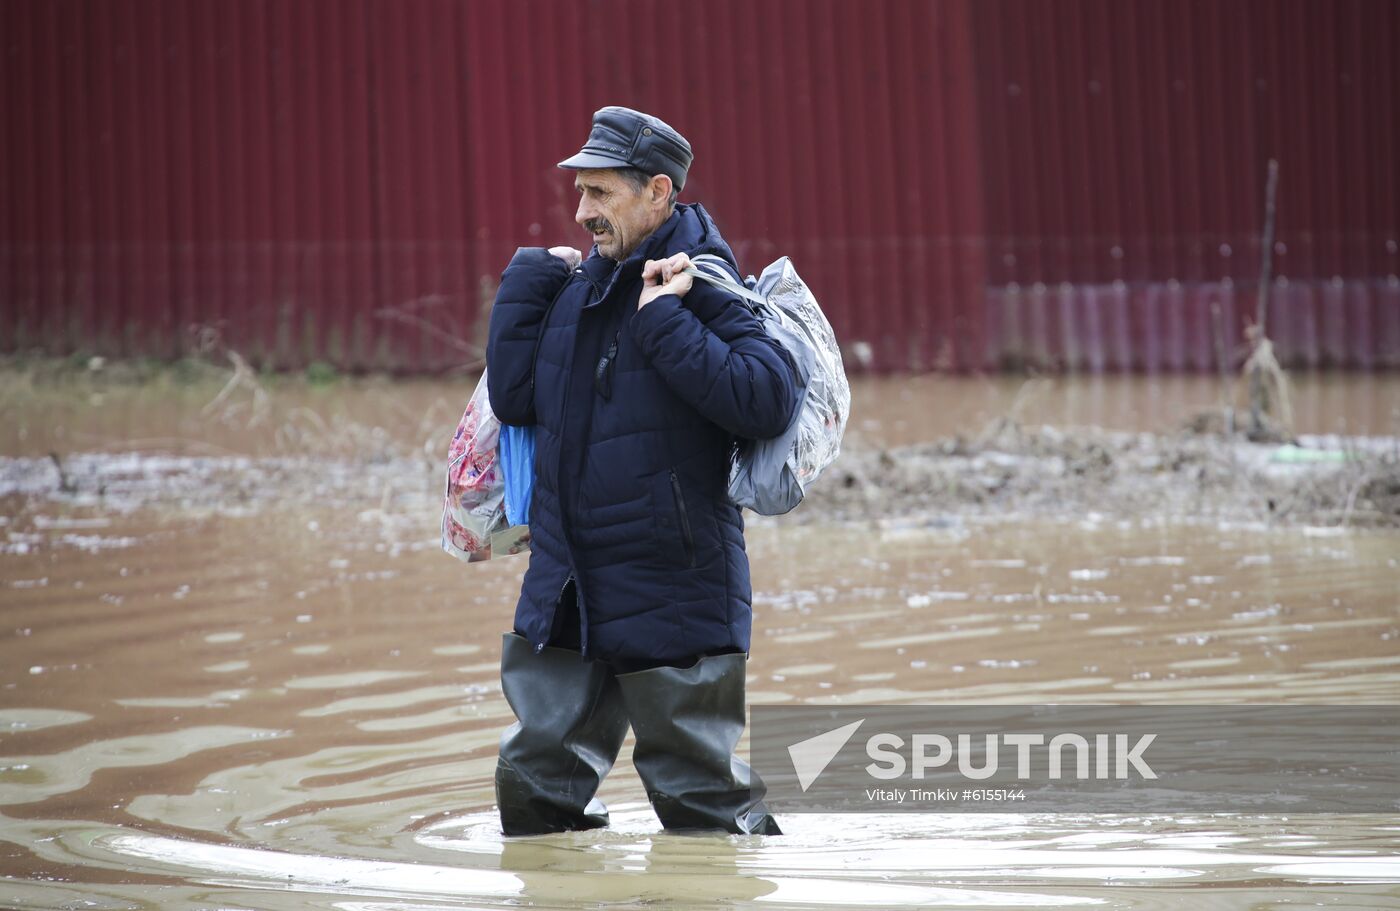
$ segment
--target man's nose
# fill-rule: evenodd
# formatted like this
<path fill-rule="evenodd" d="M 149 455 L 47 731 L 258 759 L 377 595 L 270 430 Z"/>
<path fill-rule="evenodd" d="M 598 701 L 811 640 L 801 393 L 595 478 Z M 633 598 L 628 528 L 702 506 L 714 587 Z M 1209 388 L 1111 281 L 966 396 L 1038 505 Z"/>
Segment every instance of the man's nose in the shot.
<path fill-rule="evenodd" d="M 586 199 L 581 199 L 575 217 L 575 222 L 582 226 L 589 220 L 594 217 L 594 209 Z"/>

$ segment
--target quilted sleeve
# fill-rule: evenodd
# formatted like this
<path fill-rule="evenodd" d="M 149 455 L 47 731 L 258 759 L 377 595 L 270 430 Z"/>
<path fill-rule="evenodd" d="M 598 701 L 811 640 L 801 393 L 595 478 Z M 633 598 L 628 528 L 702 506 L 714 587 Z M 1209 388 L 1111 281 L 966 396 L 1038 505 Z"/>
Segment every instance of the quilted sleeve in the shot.
<path fill-rule="evenodd" d="M 636 342 L 673 391 L 704 416 L 740 438 L 763 439 L 778 436 L 786 429 L 798 404 L 796 368 L 788 352 L 764 331 L 757 317 L 738 298 L 698 280 L 683 299 L 675 295 L 661 295 L 639 311 L 630 323 Z"/>
<path fill-rule="evenodd" d="M 503 273 L 490 315 L 486 357 L 488 393 L 492 409 L 501 423 L 527 427 L 535 423 L 533 392 L 533 370 L 538 341 L 548 307 L 570 277 L 569 266 L 543 248 L 519 248 Z"/>

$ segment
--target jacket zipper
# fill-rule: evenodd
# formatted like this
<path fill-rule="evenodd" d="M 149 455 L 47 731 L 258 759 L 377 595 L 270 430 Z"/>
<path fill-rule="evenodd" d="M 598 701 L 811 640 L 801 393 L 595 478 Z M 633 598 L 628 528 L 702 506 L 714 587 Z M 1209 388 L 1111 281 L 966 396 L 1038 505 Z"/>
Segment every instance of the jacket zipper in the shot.
<path fill-rule="evenodd" d="M 580 653 L 587 658 L 589 652 L 589 626 L 586 602 L 581 580 L 573 564 L 572 555 L 572 544 L 566 527 L 563 531 L 570 560 L 570 578 L 574 579 L 580 626 Z M 575 269 L 575 274 L 582 276 L 597 292 L 597 285 L 582 267 Z M 568 415 L 569 393 L 570 389 L 566 388 L 563 413 Z M 584 308 L 580 308 L 580 323 L 582 319 L 582 312 Z M 560 600 L 562 600 L 563 588 L 561 588 Z M 570 360 L 570 372 L 573 365 Z M 566 578 L 565 587 L 569 584 Z"/>
<path fill-rule="evenodd" d="M 587 624 L 581 586 L 574 568 L 571 542 L 569 538 L 567 527 L 561 529 L 563 533 L 565 548 L 569 561 L 569 572 L 555 601 L 555 613 L 559 609 L 563 595 L 570 580 L 575 580 L 579 610 L 580 626 L 581 654 L 587 655 Z M 541 325 L 541 332 L 535 343 L 534 361 L 531 373 L 531 387 L 533 392 L 540 343 L 550 314 L 570 282 L 566 281 L 565 285 L 552 301 Z M 568 415 L 571 384 L 565 381 L 562 414 Z M 562 475 L 562 457 L 561 466 L 556 468 L 555 482 L 558 489 L 563 490 L 563 485 L 559 482 Z M 581 269 L 576 269 L 573 274 L 584 274 Z M 543 643 L 536 650 L 542 651 Z M 572 361 L 568 368 L 572 370 Z"/>
<path fill-rule="evenodd" d="M 556 597 L 554 608 L 556 615 L 562 604 L 562 599 L 568 585 L 571 581 L 575 581 L 575 576 L 572 570 L 562 585 L 559 593 Z M 538 654 L 546 647 L 546 643 L 540 643 L 535 646 L 534 652 Z M 582 629 L 582 600 L 579 596 L 580 616 L 580 623 Z M 577 586 L 576 587 L 576 597 L 578 597 Z M 582 648 L 581 653 L 586 653 Z"/>
<path fill-rule="evenodd" d="M 688 566 L 693 566 L 695 561 L 694 545 L 691 528 L 679 480 L 673 468 L 670 472 L 670 479 L 677 508 L 679 522 L 685 548 Z"/>

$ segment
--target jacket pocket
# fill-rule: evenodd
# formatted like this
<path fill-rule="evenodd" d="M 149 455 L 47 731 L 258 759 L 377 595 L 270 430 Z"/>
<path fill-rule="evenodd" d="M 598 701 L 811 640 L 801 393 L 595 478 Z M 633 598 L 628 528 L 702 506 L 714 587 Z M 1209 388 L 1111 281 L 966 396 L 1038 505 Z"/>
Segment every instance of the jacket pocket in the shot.
<path fill-rule="evenodd" d="M 691 521 L 679 475 L 673 470 L 662 470 L 651 478 L 651 503 L 653 511 L 653 540 L 650 545 L 651 552 L 662 565 L 669 567 L 692 567 L 695 562 L 695 543 Z"/>
<path fill-rule="evenodd" d="M 681 485 L 676 473 L 673 468 L 669 473 L 669 478 L 676 506 L 677 518 L 681 533 L 685 554 L 685 562 L 687 566 L 693 566 L 695 561 L 695 550 L 694 541 Z"/>

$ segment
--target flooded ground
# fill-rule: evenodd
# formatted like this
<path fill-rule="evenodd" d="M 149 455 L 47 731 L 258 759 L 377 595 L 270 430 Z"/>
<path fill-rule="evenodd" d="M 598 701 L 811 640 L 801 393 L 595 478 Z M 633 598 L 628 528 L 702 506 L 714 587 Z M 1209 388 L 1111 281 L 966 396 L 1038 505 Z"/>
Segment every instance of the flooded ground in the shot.
<path fill-rule="evenodd" d="M 414 909 L 547 907 L 996 908 L 1050 907 L 1260 909 L 1299 905 L 1359 908 L 1400 907 L 1400 817 L 1368 816 L 785 815 L 783 838 L 668 835 L 660 831 L 625 752 L 602 791 L 615 820 L 607 831 L 512 840 L 499 837 L 490 785 L 498 735 L 511 719 L 497 680 L 499 648 L 527 557 L 464 566 L 438 551 L 437 457 L 456 418 L 458 390 L 435 384 L 339 386 L 274 394 L 260 407 L 247 389 L 206 410 L 218 388 L 20 389 L 7 391 L 0 542 L 0 908 Z M 752 522 L 756 622 L 748 692 L 753 703 L 1397 703 L 1400 691 L 1400 532 L 1327 523 L 1258 521 L 1241 512 L 1198 522 L 1151 508 L 1016 514 L 944 504 L 904 521 L 843 520 L 814 501 L 803 519 Z M 1014 405 L 1020 385 L 929 385 L 918 400 L 930 416 L 911 430 L 908 411 L 878 411 L 898 388 L 885 381 L 857 387 L 856 451 L 979 433 Z M 1346 379 L 1345 407 L 1318 408 L 1306 433 L 1386 433 L 1400 386 L 1386 380 L 1365 396 Z M 1041 393 L 1041 414 L 1137 432 L 1141 407 L 1078 412 L 1062 389 Z M 1105 400 L 1144 402 L 1159 394 L 1135 379 Z M 90 401 L 135 401 L 124 419 Z"/>

